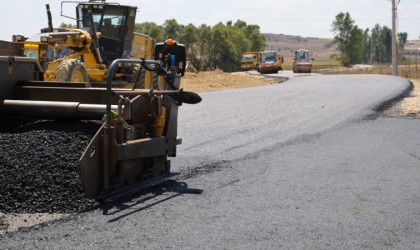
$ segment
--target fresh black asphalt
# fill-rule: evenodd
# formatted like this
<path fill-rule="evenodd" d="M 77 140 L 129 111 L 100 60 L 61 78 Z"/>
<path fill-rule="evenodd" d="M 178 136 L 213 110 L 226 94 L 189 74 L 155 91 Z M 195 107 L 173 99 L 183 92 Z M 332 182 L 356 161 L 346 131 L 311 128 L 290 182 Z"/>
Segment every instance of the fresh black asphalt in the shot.
<path fill-rule="evenodd" d="M 197 105 L 184 105 L 180 108 L 179 136 L 183 138 L 183 144 L 179 146 L 177 156 L 172 162 L 174 174 L 172 180 L 128 201 L 98 208 L 71 216 L 62 220 L 13 233 L 0 236 L 0 245 L 6 249 L 55 249 L 59 248 L 80 249 L 354 249 L 364 248 L 385 249 L 420 249 L 420 120 L 385 116 L 381 112 L 385 103 L 405 94 L 411 86 L 406 79 L 389 76 L 361 75 L 330 76 L 296 77 L 284 83 L 263 87 L 215 92 L 202 94 L 203 102 Z"/>

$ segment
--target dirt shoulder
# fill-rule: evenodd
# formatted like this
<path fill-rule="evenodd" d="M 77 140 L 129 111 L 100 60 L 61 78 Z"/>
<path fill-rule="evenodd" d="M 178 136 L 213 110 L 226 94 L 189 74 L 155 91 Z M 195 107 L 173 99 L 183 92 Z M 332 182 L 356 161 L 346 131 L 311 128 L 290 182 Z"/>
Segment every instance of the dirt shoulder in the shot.
<path fill-rule="evenodd" d="M 410 95 L 402 100 L 401 102 L 396 105 L 396 109 L 399 111 L 400 115 L 415 118 L 420 118 L 420 79 L 410 79 L 410 80 L 413 84 L 413 89 Z"/>
<path fill-rule="evenodd" d="M 278 78 L 269 78 L 264 76 L 258 75 L 250 75 L 244 72 L 226 73 L 220 70 L 215 70 L 217 71 L 195 73 L 191 72 L 187 72 L 181 81 L 182 88 L 187 91 L 200 92 L 205 92 L 228 89 L 243 88 L 260 86 L 280 83 L 284 81 L 284 79 Z"/>

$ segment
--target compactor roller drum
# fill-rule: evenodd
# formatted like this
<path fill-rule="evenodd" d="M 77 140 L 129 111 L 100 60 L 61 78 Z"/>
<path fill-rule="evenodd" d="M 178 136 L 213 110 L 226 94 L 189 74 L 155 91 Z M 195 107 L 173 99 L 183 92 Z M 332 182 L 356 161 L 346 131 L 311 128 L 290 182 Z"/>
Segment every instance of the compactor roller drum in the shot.
<path fill-rule="evenodd" d="M 62 62 L 57 69 L 56 78 L 55 80 L 59 82 L 87 82 L 89 81 L 88 74 L 85 67 L 84 66 L 79 60 L 75 59 L 70 59 Z"/>

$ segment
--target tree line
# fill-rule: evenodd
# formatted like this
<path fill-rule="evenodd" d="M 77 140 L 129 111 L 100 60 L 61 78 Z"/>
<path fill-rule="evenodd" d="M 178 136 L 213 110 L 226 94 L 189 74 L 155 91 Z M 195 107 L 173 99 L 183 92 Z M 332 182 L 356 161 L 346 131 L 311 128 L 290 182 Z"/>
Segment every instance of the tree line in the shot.
<path fill-rule="evenodd" d="M 179 24 L 175 19 L 166 20 L 161 26 L 153 22 L 135 23 L 135 31 L 150 36 L 157 42 L 163 41 L 169 38 L 173 39 L 186 46 L 188 59 L 198 70 L 212 70 L 218 68 L 226 72 L 239 71 L 241 56 L 245 51 L 257 51 L 264 50 L 265 46 L 265 37 L 260 31 L 259 25 L 248 25 L 245 21 L 237 20 L 234 24 L 231 20 L 225 24 L 221 22 L 213 26 L 202 24 L 197 27 L 193 24 L 183 25 Z"/>
<path fill-rule="evenodd" d="M 367 29 L 364 30 L 355 25 L 353 20 L 348 12 L 346 13 L 340 12 L 335 18 L 332 24 L 332 32 L 335 34 L 333 43 L 337 45 L 338 54 L 333 56 L 346 66 L 359 63 L 387 63 L 392 61 L 392 30 L 386 26 L 375 25 L 371 30 Z M 403 50 L 407 40 L 407 32 L 402 32 L 397 34 L 399 42 L 398 44 L 399 48 Z"/>
<path fill-rule="evenodd" d="M 260 31 L 259 25 L 248 25 L 245 21 L 237 20 L 234 24 L 231 20 L 225 24 L 221 22 L 213 26 L 202 24 L 197 27 L 192 24 L 184 25 L 179 24 L 175 19 L 170 19 L 165 21 L 161 26 L 153 22 L 135 23 L 135 32 L 141 33 L 150 36 L 157 42 L 162 42 L 170 38 L 186 46 L 188 59 L 194 67 L 200 70 L 207 70 L 220 69 L 227 72 L 236 71 L 240 69 L 240 62 L 242 54 L 247 51 L 260 51 L 265 49 L 265 37 Z M 60 28 L 76 28 L 76 25 L 61 23 Z"/>

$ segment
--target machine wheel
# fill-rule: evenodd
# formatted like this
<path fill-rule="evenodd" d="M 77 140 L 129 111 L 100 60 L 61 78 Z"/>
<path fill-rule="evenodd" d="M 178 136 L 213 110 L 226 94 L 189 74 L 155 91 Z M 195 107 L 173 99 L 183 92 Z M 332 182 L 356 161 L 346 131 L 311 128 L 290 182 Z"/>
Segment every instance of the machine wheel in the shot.
<path fill-rule="evenodd" d="M 89 80 L 87 72 L 85 67 L 81 64 L 79 60 L 73 59 L 69 59 L 71 60 L 66 60 L 64 61 L 58 66 L 56 76 L 56 81 L 69 82 L 89 82 Z"/>
<path fill-rule="evenodd" d="M 136 64 L 135 63 L 132 67 L 131 71 L 132 71 L 130 75 L 128 77 L 128 82 L 133 83 L 133 89 L 138 88 L 143 89 L 141 88 L 145 88 L 145 78 L 146 70 L 141 67 L 140 65 Z"/>

